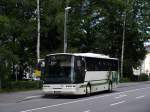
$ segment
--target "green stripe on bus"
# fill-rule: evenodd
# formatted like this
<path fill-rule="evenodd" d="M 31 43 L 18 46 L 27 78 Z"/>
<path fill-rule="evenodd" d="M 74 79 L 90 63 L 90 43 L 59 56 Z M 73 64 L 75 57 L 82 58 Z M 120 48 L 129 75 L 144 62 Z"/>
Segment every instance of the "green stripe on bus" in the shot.
<path fill-rule="evenodd" d="M 109 79 L 104 79 L 100 80 L 93 80 L 89 82 L 100 81 L 106 81 L 104 82 L 95 82 L 93 85 L 91 82 L 91 86 L 101 85 L 108 84 L 109 83 Z M 80 88 L 86 87 L 88 85 L 81 85 Z M 86 81 L 84 82 L 88 82 L 90 81 Z"/>
<path fill-rule="evenodd" d="M 102 82 L 104 83 L 99 83 L 91 84 L 91 86 L 101 85 L 108 84 L 108 82 Z"/>

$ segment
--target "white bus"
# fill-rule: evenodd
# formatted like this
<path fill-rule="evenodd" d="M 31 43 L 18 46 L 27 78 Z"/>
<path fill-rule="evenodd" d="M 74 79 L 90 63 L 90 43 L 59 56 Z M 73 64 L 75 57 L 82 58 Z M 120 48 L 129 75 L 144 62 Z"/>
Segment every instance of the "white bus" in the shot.
<path fill-rule="evenodd" d="M 45 73 L 43 77 L 43 88 L 42 88 L 45 94 L 64 95 L 89 95 L 92 93 L 107 90 L 112 92 L 112 88 L 117 87 L 119 80 L 118 61 L 119 60 L 115 58 L 111 58 L 108 56 L 100 54 L 88 53 L 58 53 L 54 54 L 50 54 L 46 56 L 45 63 Z"/>

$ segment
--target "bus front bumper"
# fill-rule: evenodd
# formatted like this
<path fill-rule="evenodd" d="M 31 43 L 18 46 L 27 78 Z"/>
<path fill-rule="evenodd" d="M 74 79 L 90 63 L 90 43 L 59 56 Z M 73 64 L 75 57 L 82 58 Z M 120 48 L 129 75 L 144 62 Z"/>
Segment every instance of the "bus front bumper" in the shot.
<path fill-rule="evenodd" d="M 67 87 L 69 88 L 65 87 L 61 87 L 53 88 L 55 87 L 51 88 L 53 87 L 43 86 L 42 91 L 43 89 L 44 94 L 57 95 L 80 95 L 85 94 L 85 90 L 82 90 L 75 86 L 76 87 Z"/>

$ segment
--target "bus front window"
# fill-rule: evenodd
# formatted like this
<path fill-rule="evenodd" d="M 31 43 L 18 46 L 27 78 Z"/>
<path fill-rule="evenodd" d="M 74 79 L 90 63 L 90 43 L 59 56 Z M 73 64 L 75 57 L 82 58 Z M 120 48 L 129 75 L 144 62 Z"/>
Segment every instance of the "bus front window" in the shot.
<path fill-rule="evenodd" d="M 73 77 L 71 73 L 72 64 L 70 63 L 74 63 L 72 61 L 72 56 L 68 55 L 52 55 L 48 57 L 47 56 L 46 62 L 46 66 L 45 75 L 44 82 L 47 83 L 51 84 L 55 84 L 62 83 L 60 84 L 67 83 L 65 84 L 69 83 L 73 83 L 72 77 Z"/>

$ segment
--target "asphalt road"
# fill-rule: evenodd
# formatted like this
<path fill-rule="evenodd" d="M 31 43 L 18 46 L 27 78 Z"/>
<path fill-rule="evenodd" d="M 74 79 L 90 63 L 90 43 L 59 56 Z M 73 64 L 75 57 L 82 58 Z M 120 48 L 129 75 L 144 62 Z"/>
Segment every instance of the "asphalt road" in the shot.
<path fill-rule="evenodd" d="M 89 97 L 82 97 L 84 96 L 77 97 L 73 96 L 53 97 L 52 96 L 44 97 L 42 95 L 30 96 L 26 96 L 25 98 L 18 100 L 13 101 L 15 102 L 0 102 L 0 112 L 150 112 L 150 83 L 140 83 L 140 84 L 124 86 L 114 89 L 113 93 L 101 92 L 93 95 Z"/>

